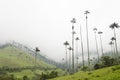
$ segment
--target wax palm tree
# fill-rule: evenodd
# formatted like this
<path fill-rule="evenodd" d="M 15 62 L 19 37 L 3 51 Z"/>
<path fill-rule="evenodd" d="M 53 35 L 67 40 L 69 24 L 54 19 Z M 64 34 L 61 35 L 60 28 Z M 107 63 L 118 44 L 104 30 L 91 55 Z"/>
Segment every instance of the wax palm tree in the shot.
<path fill-rule="evenodd" d="M 39 47 L 36 47 L 35 50 L 35 68 L 36 66 L 36 61 L 37 53 L 41 51 L 37 48 Z"/>
<path fill-rule="evenodd" d="M 81 45 L 82 57 L 82 61 L 83 69 L 85 67 L 84 62 L 84 58 L 83 45 L 82 34 L 82 30 L 80 25 L 80 33 Z"/>
<path fill-rule="evenodd" d="M 113 44 L 114 53 L 114 57 L 117 58 L 116 51 L 114 43 L 116 39 L 115 37 L 112 37 L 111 40 Z"/>
<path fill-rule="evenodd" d="M 73 47 L 72 52 L 72 71 L 74 74 L 74 33 L 75 35 L 74 27 L 74 23 L 76 23 L 76 19 L 74 17 L 71 21 L 72 25 L 72 49 Z"/>
<path fill-rule="evenodd" d="M 102 34 L 104 33 L 101 31 L 98 32 L 98 33 L 100 36 L 100 42 L 101 46 L 102 56 L 104 56 L 103 52 L 103 48 L 101 35 Z"/>
<path fill-rule="evenodd" d="M 113 54 L 114 56 L 113 51 L 112 48 L 113 50 L 113 44 L 115 44 L 111 41 L 110 40 L 109 44 L 111 47 L 112 59 L 113 57 L 114 59 Z"/>
<path fill-rule="evenodd" d="M 66 51 L 66 68 L 68 68 L 67 57 L 67 47 L 69 44 L 67 40 L 66 42 L 64 42 L 65 47 Z"/>
<path fill-rule="evenodd" d="M 69 52 L 69 72 L 71 72 L 71 55 L 72 47 L 70 47 L 68 48 Z"/>
<path fill-rule="evenodd" d="M 97 53 L 98 57 L 98 61 L 99 63 L 99 58 L 98 47 L 97 40 L 96 36 L 97 28 L 93 28 L 93 29 L 95 36 L 96 48 Z"/>
<path fill-rule="evenodd" d="M 89 47 L 89 42 L 88 29 L 88 22 L 87 24 L 88 20 L 88 16 L 87 15 L 90 13 L 87 9 L 84 14 L 86 15 L 86 28 L 87 38 L 87 45 L 88 57 L 88 62 L 89 72 L 90 70 L 90 60 Z"/>
<path fill-rule="evenodd" d="M 65 62 L 64 64 L 64 58 L 62 58 L 63 70 L 65 68 L 64 66 Z"/>
<path fill-rule="evenodd" d="M 112 23 L 109 27 L 114 30 L 115 43 L 116 49 L 117 59 L 119 57 L 118 53 L 117 44 L 116 37 L 116 33 L 115 28 L 119 28 L 120 26 L 119 27 L 118 23 L 114 23 L 116 22 Z"/>
<path fill-rule="evenodd" d="M 75 41 L 76 39 L 76 69 L 78 72 L 78 43 L 79 37 L 76 37 Z"/>

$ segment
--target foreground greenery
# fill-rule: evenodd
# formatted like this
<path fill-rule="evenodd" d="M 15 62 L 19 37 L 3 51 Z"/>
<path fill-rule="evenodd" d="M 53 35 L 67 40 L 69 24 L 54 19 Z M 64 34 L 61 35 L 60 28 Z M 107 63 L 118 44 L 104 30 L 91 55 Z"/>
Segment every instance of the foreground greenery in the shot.
<path fill-rule="evenodd" d="M 72 75 L 65 76 L 52 79 L 49 80 L 120 80 L 120 65 L 118 65 L 116 66 L 108 67 L 96 70 L 95 70 L 88 72 L 87 71 L 85 72 L 81 71 Z"/>

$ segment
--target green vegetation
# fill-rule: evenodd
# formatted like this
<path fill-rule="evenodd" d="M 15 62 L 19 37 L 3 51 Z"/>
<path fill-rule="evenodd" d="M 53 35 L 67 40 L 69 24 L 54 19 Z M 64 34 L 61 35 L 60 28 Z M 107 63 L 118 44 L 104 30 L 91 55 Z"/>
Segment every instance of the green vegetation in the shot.
<path fill-rule="evenodd" d="M 26 52 L 21 50 L 21 49 L 11 46 L 6 46 L 8 47 L 0 48 L 0 80 L 44 80 L 48 79 L 53 80 L 119 80 L 120 78 L 120 65 L 116 65 L 116 59 L 114 59 L 108 56 L 101 57 L 100 63 L 97 63 L 93 66 L 95 70 L 89 72 L 87 71 L 88 67 L 81 68 L 83 71 L 78 72 L 73 74 L 74 75 L 68 75 L 68 73 L 60 69 L 58 69 L 53 66 L 48 64 L 41 60 L 37 58 L 36 61 L 36 68 L 35 65 L 35 59 L 34 54 L 32 55 Z M 115 65 L 117 66 L 112 66 Z M 111 66 L 113 67 L 108 67 Z M 107 68 L 102 68 L 105 67 Z M 100 69 L 101 68 L 103 69 Z M 66 75 L 68 76 L 65 76 Z"/>
<path fill-rule="evenodd" d="M 70 75 L 56 78 L 52 79 L 49 80 L 120 80 L 120 65 L 116 65 L 118 66 L 114 66 L 100 69 L 88 72 L 85 72 L 81 71 L 77 73 L 73 74 L 75 75 Z"/>
<path fill-rule="evenodd" d="M 34 54 L 32 55 L 26 52 L 21 50 L 21 49 L 11 46 L 5 46 L 7 47 L 0 48 L 0 80 L 2 79 L 3 80 L 40 80 L 36 78 L 38 78 L 45 77 L 42 75 L 46 75 L 48 79 L 49 78 L 53 78 L 57 76 L 62 76 L 66 73 L 60 69 L 55 68 L 55 66 L 50 65 L 41 60 L 37 58 L 36 61 L 36 67 L 35 64 L 35 59 Z M 53 76 L 50 76 L 51 75 Z"/>

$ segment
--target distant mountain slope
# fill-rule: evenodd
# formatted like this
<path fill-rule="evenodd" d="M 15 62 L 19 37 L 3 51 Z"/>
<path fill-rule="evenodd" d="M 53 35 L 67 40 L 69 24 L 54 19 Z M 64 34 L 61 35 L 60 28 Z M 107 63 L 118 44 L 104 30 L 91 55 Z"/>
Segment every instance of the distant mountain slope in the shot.
<path fill-rule="evenodd" d="M 35 63 L 34 64 L 35 61 L 34 54 L 30 55 L 32 54 L 29 54 L 25 51 L 15 46 L 9 44 L 5 44 L 7 45 L 0 46 L 0 67 L 5 67 L 6 66 L 12 68 L 17 68 L 21 67 L 19 68 L 24 67 L 34 67 Z M 36 64 L 37 67 L 46 68 L 52 68 L 55 67 L 51 65 L 46 63 L 39 58 L 37 58 L 37 66 Z"/>

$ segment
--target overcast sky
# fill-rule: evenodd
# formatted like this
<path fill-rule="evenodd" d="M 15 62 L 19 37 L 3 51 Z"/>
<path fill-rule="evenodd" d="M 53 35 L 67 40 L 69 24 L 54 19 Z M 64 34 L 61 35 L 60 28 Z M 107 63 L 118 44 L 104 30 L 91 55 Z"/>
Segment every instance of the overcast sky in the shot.
<path fill-rule="evenodd" d="M 110 51 L 110 47 L 108 44 L 110 40 L 110 39 L 113 35 L 113 30 L 109 29 L 109 25 L 114 22 L 116 22 L 120 25 L 120 10 L 119 12 L 120 5 L 120 1 L 118 0 L 0 0 L 0 43 L 11 40 L 14 40 L 21 43 L 25 44 L 34 48 L 36 46 L 40 48 L 42 54 L 44 54 L 51 58 L 52 58 L 58 61 L 63 59 L 65 55 L 65 48 L 63 44 L 66 40 L 70 42 L 71 42 L 71 29 L 72 23 L 71 25 L 70 21 L 72 18 L 76 18 L 75 30 L 77 33 L 74 37 L 79 36 L 79 30 L 80 24 L 82 28 L 82 32 L 84 43 L 84 51 L 86 55 L 86 37 L 85 18 L 84 11 L 89 9 L 90 13 L 88 16 L 89 37 L 90 41 L 90 50 L 91 52 L 96 50 L 95 47 L 95 41 L 94 36 L 93 29 L 95 26 L 99 30 L 103 31 L 103 36 L 102 34 L 104 52 L 109 51 Z M 120 49 L 120 38 L 119 40 L 120 35 L 120 31 L 118 28 L 116 32 L 117 34 L 118 49 Z M 97 36 L 98 44 L 99 48 L 99 52 L 101 55 L 100 47 L 100 43 L 98 34 Z"/>

